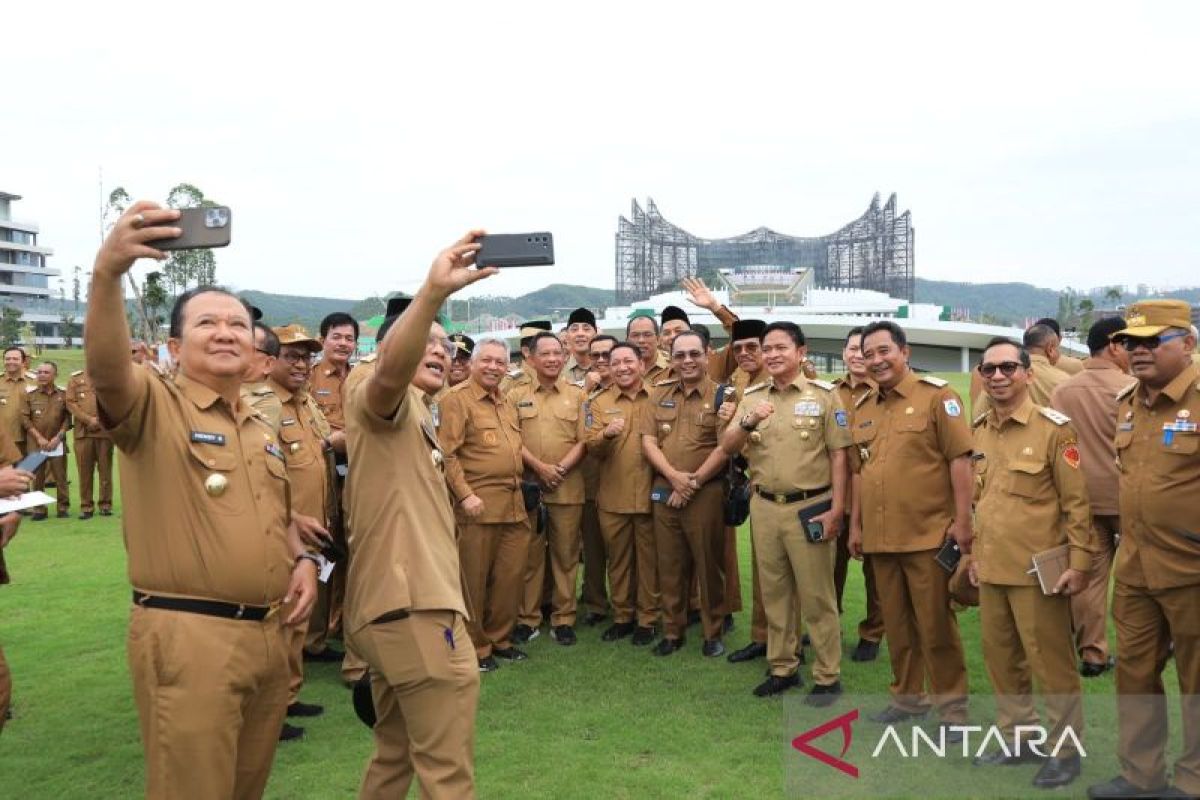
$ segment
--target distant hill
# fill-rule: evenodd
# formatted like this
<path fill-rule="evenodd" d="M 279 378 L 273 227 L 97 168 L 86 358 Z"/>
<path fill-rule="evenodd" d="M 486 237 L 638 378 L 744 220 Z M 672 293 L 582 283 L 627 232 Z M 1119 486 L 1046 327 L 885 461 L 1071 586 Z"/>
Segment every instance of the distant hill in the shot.
<path fill-rule="evenodd" d="M 360 301 L 333 298 L 286 295 L 250 290 L 244 290 L 237 294 L 263 311 L 263 321 L 272 326 L 300 323 L 311 333 L 315 335 L 321 320 L 330 313 L 337 311 L 350 312 Z"/>

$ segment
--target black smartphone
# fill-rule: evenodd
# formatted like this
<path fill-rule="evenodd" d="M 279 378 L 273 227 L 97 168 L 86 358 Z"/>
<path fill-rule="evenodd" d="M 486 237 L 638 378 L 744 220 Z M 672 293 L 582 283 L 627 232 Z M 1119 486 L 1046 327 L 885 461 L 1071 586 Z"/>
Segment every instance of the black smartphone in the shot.
<path fill-rule="evenodd" d="M 516 234 L 493 234 L 481 236 L 477 241 L 481 246 L 476 255 L 476 266 L 481 267 L 511 267 L 546 266 L 555 264 L 553 236 L 548 231 Z"/>
<path fill-rule="evenodd" d="M 798 517 L 809 543 L 819 543 L 824 535 L 823 524 L 813 519 L 830 511 L 832 507 L 832 498 L 797 511 Z"/>
<path fill-rule="evenodd" d="M 49 458 L 43 451 L 36 451 L 27 455 L 14 465 L 15 469 L 33 473 Z"/>
<path fill-rule="evenodd" d="M 957 567 L 962 555 L 957 542 L 950 538 L 944 543 L 935 556 L 935 560 L 947 573 L 954 573 Z"/>
<path fill-rule="evenodd" d="M 824 536 L 824 531 L 823 524 L 815 521 L 810 521 L 805 524 L 805 530 L 809 543 L 817 543 L 821 542 Z"/>
<path fill-rule="evenodd" d="M 664 487 L 653 488 L 650 495 L 651 501 L 657 503 L 664 503 L 669 499 L 671 492 L 670 488 Z"/>
<path fill-rule="evenodd" d="M 231 210 L 224 206 L 205 207 L 181 209 L 181 217 L 173 223 L 163 224 L 181 228 L 181 236 L 149 241 L 148 245 L 159 250 L 168 251 L 225 247 L 231 243 Z"/>

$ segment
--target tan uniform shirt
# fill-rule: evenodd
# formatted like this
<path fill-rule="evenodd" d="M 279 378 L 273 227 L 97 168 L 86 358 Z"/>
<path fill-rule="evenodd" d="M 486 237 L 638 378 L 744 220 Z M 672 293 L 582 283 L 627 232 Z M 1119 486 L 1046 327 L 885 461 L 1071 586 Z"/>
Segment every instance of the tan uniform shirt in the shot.
<path fill-rule="evenodd" d="M 751 386 L 769 379 L 764 370 L 760 370 L 760 372 L 753 376 L 747 373 L 739 367 L 730 376 L 728 381 L 738 390 L 739 394 L 743 393 Z"/>
<path fill-rule="evenodd" d="M 137 490 L 123 492 L 123 524 L 130 582 L 134 587 L 150 593 L 210 599 L 226 602 L 265 605 L 282 601 L 293 569 L 286 537 L 288 481 L 284 455 L 268 425 L 243 402 L 233 409 L 210 389 L 181 373 L 171 380 L 148 369 L 134 369 L 138 397 L 128 415 L 110 430 L 118 450 L 121 484 Z"/>
<path fill-rule="evenodd" d="M 843 407 L 847 412 L 852 424 L 856 407 L 875 387 L 871 382 L 864 380 L 856 384 L 853 383 L 851 376 L 847 375 L 832 381 Z"/>
<path fill-rule="evenodd" d="M 1075 356 L 1065 355 L 1060 355 L 1058 362 L 1054 365 L 1055 367 L 1071 376 L 1081 373 L 1085 368 L 1086 361 Z"/>
<path fill-rule="evenodd" d="M 28 432 L 35 429 L 47 440 L 66 431 L 70 419 L 66 403 L 66 393 L 56 386 L 51 386 L 49 391 L 44 390 L 39 386 L 31 391 L 27 390 L 22 408 L 23 423 L 27 432 L 25 439 L 33 442 L 33 437 Z"/>
<path fill-rule="evenodd" d="M 1054 389 L 1069 378 L 1069 374 L 1054 366 L 1042 355 L 1031 354 L 1032 380 L 1029 386 L 1030 397 L 1036 405 L 1047 407 L 1051 406 L 1051 397 Z M 979 414 L 985 410 L 981 406 Z"/>
<path fill-rule="evenodd" d="M 278 434 L 280 425 L 280 420 L 283 412 L 281 399 L 274 392 L 270 381 L 243 383 L 240 391 L 241 399 L 245 402 L 254 410 L 261 414 L 274 431 Z"/>
<path fill-rule="evenodd" d="M 549 464 L 557 464 L 578 443 L 586 440 L 585 416 L 582 407 L 586 397 L 581 389 L 561 379 L 548 390 L 538 382 L 514 388 L 504 399 L 511 406 L 519 421 L 522 443 L 535 458 Z M 582 504 L 585 499 L 584 475 L 581 469 L 575 468 L 570 471 L 556 490 L 544 492 L 544 502 L 550 504 Z M 534 480 L 537 476 L 529 475 L 528 480 Z"/>
<path fill-rule="evenodd" d="M 454 497 L 459 502 L 473 493 L 484 502 L 484 511 L 472 522 L 485 523 L 512 523 L 527 518 L 520 489 L 523 466 L 520 450 L 522 443 L 515 407 L 494 396 L 472 378 L 449 390 L 439 403 L 440 426 L 437 434 L 444 450 L 447 481 Z"/>
<path fill-rule="evenodd" d="M 34 384 L 21 375 L 15 380 L 4 374 L 0 379 L 0 422 L 15 444 L 19 444 L 25 441 L 25 431 L 22 416 L 22 404 L 27 387 Z"/>
<path fill-rule="evenodd" d="M 1117 395 L 1134 382 L 1133 378 L 1108 361 L 1100 359 L 1089 359 L 1083 364 L 1085 369 L 1057 386 L 1051 397 L 1053 407 L 1070 417 L 1079 439 L 1079 448 L 1082 458 L 1082 469 L 1086 481 L 1093 515 L 1118 515 L 1118 472 L 1116 466 L 1116 449 L 1114 440 L 1117 424 Z"/>
<path fill-rule="evenodd" d="M 590 368 L 582 366 L 577 362 L 576 357 L 572 355 L 563 371 L 563 376 L 569 383 L 577 383 L 583 381 Z"/>
<path fill-rule="evenodd" d="M 972 438 L 961 398 L 942 380 L 930 377 L 920 378 L 910 371 L 896 387 L 886 393 L 876 390 L 856 408 L 852 433 L 855 447 L 850 450 L 852 468 L 860 473 L 863 550 L 868 553 L 895 553 L 931 550 L 942 546 L 956 510 L 948 462 L 972 452 Z"/>
<path fill-rule="evenodd" d="M 695 472 L 704 462 L 717 443 L 723 426 L 718 420 L 715 400 L 718 383 L 705 376 L 698 385 L 686 390 L 681 380 L 673 380 L 663 385 L 653 387 L 651 394 L 651 413 L 642 416 L 640 434 L 655 436 L 665 458 L 673 467 L 686 473 Z M 737 390 L 727 385 L 722 403 L 738 401 Z"/>
<path fill-rule="evenodd" d="M 981 581 L 998 585 L 1035 585 L 1038 579 L 1029 573 L 1033 555 L 1067 543 L 1070 547 L 1069 567 L 1085 572 L 1091 571 L 1091 553 L 1096 549 L 1084 476 L 1080 468 L 1081 458 L 1074 431 L 1067 416 L 1036 406 L 1027 396 L 1025 401 L 1004 423 L 998 423 L 995 408 L 979 416 L 974 423 L 974 447 L 975 503 L 973 552 Z"/>
<path fill-rule="evenodd" d="M 537 381 L 531 368 L 527 363 L 523 363 L 519 366 L 509 370 L 499 387 L 501 396 L 505 396 L 514 389 L 523 386 L 529 386 Z"/>
<path fill-rule="evenodd" d="M 310 380 L 310 392 L 330 427 L 336 431 L 344 430 L 345 422 L 343 406 L 344 398 L 344 384 L 349 372 L 344 374 L 335 366 L 321 362 L 314 366 Z"/>
<path fill-rule="evenodd" d="M 374 415 L 366 402 L 367 380 L 375 369 L 359 365 L 346 383 L 346 427 L 351 466 L 345 489 L 351 557 L 346 592 L 347 626 L 354 633 L 381 615 L 400 609 L 427 610 L 452 610 L 467 616 L 462 590 L 452 502 L 447 491 L 444 469 L 445 462 L 424 393 L 410 386 L 401 405 L 391 420 Z M 397 479 L 397 465 L 403 465 L 403 479 Z"/>
<path fill-rule="evenodd" d="M 585 492 L 585 501 L 590 502 L 595 501 L 599 485 L 601 466 L 597 458 L 589 451 L 580 466 L 583 473 Z M 595 388 L 588 394 L 583 406 L 583 416 L 585 430 L 590 428 L 592 419 L 591 405 L 599 395 L 606 391 L 602 388 Z"/>
<path fill-rule="evenodd" d="M 318 408 L 303 389 L 294 395 L 272 379 L 266 384 L 280 404 L 280 414 L 278 432 L 279 443 L 285 454 L 291 486 L 292 507 L 295 512 L 315 518 L 324 524 L 328 522 L 326 515 L 327 494 L 329 490 L 323 443 L 328 435 L 329 429 Z"/>
<path fill-rule="evenodd" d="M 1117 552 L 1116 579 L 1124 584 L 1156 590 L 1200 584 L 1200 504 L 1197 500 L 1197 489 L 1200 485 L 1200 435 L 1195 428 L 1200 420 L 1200 368 L 1193 364 L 1166 386 L 1151 406 L 1147 407 L 1145 389 L 1139 385 L 1120 399 L 1116 439 L 1120 484 L 1121 542 Z"/>
<path fill-rule="evenodd" d="M 657 382 L 666 379 L 669 375 L 671 371 L 670 360 L 668 356 L 660 351 L 657 351 L 655 363 L 645 372 L 644 379 L 648 385 L 652 386 Z"/>
<path fill-rule="evenodd" d="M 92 438 L 109 438 L 107 433 L 99 425 L 97 402 L 92 385 L 82 370 L 72 373 L 65 390 L 65 400 L 67 407 L 73 418 L 75 439 Z"/>
<path fill-rule="evenodd" d="M 851 446 L 848 416 L 832 384 L 821 381 L 811 381 L 799 375 L 781 391 L 772 381 L 758 384 L 750 389 L 742 399 L 731 424 L 736 424 L 762 401 L 770 403 L 774 410 L 749 436 L 743 451 L 749 464 L 749 475 L 753 483 L 766 492 L 782 494 L 828 488 L 832 483 L 829 451 Z"/>
<path fill-rule="evenodd" d="M 596 497 L 597 508 L 610 513 L 633 514 L 649 514 L 652 510 L 650 495 L 652 487 L 653 469 L 645 458 L 641 446 L 641 434 L 647 427 L 646 419 L 653 417 L 649 391 L 643 383 L 632 398 L 613 385 L 596 396 L 590 403 L 590 418 L 587 443 L 588 449 L 599 465 L 598 487 Z M 611 440 L 603 436 L 604 428 L 618 419 L 626 420 L 621 434 Z"/>

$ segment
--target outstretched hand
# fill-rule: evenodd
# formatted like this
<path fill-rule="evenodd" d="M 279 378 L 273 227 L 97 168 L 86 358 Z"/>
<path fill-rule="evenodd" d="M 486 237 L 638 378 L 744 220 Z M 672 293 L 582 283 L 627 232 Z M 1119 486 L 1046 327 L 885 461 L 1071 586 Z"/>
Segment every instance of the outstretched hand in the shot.
<path fill-rule="evenodd" d="M 684 278 L 681 282 L 682 287 L 687 295 L 690 302 L 700 307 L 712 310 L 720 305 L 703 280 L 699 278 Z"/>
<path fill-rule="evenodd" d="M 433 261 L 426 279 L 426 285 L 434 295 L 442 299 L 475 282 L 495 274 L 499 271 L 496 267 L 473 269 L 477 252 L 481 246 L 477 240 L 485 233 L 480 228 L 468 232 L 452 245 L 442 250 Z"/>
<path fill-rule="evenodd" d="M 96 274 L 108 277 L 118 277 L 126 273 L 139 258 L 166 259 L 165 253 L 150 246 L 152 241 L 180 236 L 182 232 L 180 228 L 171 224 L 180 218 L 180 211 L 176 209 L 165 209 L 152 201 L 138 201 L 119 218 L 98 251 L 94 268 Z"/>

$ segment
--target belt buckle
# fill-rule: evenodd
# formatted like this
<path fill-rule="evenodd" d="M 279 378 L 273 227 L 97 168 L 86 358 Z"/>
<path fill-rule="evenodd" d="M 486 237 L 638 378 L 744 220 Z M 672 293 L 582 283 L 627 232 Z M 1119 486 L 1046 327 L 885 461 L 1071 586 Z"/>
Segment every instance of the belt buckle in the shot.
<path fill-rule="evenodd" d="M 277 603 L 269 606 L 263 620 L 264 622 L 270 620 L 279 610 L 282 605 Z"/>
<path fill-rule="evenodd" d="M 245 604 L 239 604 L 234 616 L 234 619 L 242 619 L 245 611 Z"/>
<path fill-rule="evenodd" d="M 786 504 L 787 498 L 785 494 L 781 493 L 776 493 L 773 497 L 774 502 L 778 504 Z"/>

